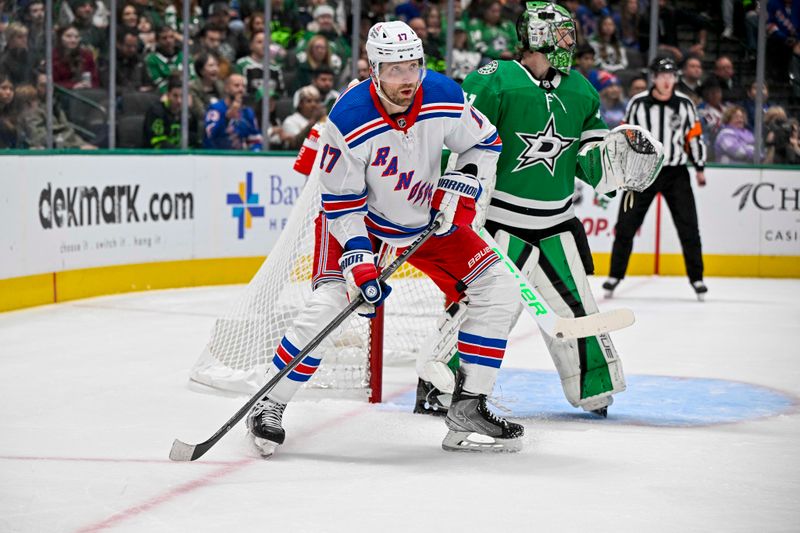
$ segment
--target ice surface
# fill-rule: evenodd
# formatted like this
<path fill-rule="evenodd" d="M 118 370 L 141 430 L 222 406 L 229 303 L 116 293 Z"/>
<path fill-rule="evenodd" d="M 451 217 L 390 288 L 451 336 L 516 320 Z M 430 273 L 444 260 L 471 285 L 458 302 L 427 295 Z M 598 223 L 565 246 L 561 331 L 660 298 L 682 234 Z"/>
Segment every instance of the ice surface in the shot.
<path fill-rule="evenodd" d="M 246 442 L 242 423 L 196 463 L 173 463 L 167 457 L 174 437 L 193 444 L 205 440 L 245 402 L 242 397 L 201 394 L 187 387 L 187 373 L 206 342 L 214 321 L 241 287 L 189 289 L 106 297 L 0 314 L 0 532 L 118 531 L 122 532 L 475 531 L 798 531 L 800 527 L 800 398 L 800 280 L 709 279 L 709 300 L 699 304 L 684 278 L 625 279 L 613 300 L 600 301 L 601 308 L 630 307 L 637 313 L 637 325 L 613 335 L 628 377 L 629 391 L 619 394 L 607 421 L 583 414 L 566 404 L 538 331 L 526 315 L 512 333 L 496 396 L 526 427 L 525 450 L 513 455 L 451 454 L 439 448 L 446 431 L 442 420 L 409 413 L 415 379 L 413 366 L 387 367 L 385 374 L 385 404 L 377 406 L 347 399 L 298 400 L 286 409 L 287 442 L 269 462 L 257 458 Z M 596 295 L 602 280 L 592 279 Z"/>

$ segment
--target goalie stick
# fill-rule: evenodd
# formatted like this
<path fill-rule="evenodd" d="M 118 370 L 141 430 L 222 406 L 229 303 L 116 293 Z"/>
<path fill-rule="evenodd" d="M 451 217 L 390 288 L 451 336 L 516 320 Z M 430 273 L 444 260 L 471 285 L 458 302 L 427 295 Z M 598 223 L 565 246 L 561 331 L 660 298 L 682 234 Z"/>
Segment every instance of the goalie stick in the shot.
<path fill-rule="evenodd" d="M 274 388 L 281 378 L 290 372 L 332 332 L 360 306 L 364 303 L 363 296 L 359 294 L 279 372 L 274 376 L 243 406 L 221 427 L 207 440 L 197 444 L 187 444 L 178 439 L 174 440 L 169 456 L 172 461 L 193 461 L 204 455 L 213 446 L 235 425 L 244 418 L 255 403 Z M 389 265 L 384 269 L 379 278 L 379 282 L 384 282 L 425 242 L 439 229 L 441 222 L 437 218 L 422 232 L 412 244 Z"/>
<path fill-rule="evenodd" d="M 557 315 L 514 263 L 500 248 L 497 243 L 483 227 L 478 233 L 500 258 L 501 261 L 518 282 L 521 300 L 524 308 L 547 334 L 558 339 L 567 339 L 589 337 L 625 328 L 633 324 L 635 320 L 633 312 L 629 309 L 617 309 L 576 318 L 565 318 Z"/>

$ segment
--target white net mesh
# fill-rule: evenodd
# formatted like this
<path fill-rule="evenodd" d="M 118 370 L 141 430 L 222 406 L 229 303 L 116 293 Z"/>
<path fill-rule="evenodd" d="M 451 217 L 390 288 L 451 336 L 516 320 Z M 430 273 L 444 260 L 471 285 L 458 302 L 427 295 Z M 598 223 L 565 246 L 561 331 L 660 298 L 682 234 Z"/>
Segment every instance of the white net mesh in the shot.
<path fill-rule="evenodd" d="M 209 342 L 189 375 L 192 380 L 218 389 L 253 394 L 265 384 L 265 373 L 278 343 L 310 296 L 314 239 L 314 221 L 320 205 L 319 184 L 316 173 L 312 173 L 277 243 L 244 292 L 226 315 L 216 319 Z M 444 306 L 444 296 L 428 278 L 406 263 L 389 280 L 393 290 L 385 305 L 383 362 L 390 365 L 414 360 L 425 338 L 435 331 L 436 321 Z M 354 314 L 313 352 L 313 356 L 322 359 L 321 366 L 305 387 L 368 391 L 370 371 L 369 362 L 369 321 Z"/>

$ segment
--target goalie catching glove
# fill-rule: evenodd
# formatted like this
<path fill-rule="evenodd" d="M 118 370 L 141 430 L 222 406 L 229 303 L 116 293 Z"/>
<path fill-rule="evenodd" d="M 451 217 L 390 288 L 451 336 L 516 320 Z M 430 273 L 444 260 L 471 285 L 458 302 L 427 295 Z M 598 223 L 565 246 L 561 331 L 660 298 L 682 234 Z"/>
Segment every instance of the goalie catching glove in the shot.
<path fill-rule="evenodd" d="M 370 242 L 366 237 L 357 237 L 348 241 L 339 262 L 340 267 L 347 284 L 347 290 L 348 300 L 351 301 L 359 295 L 363 296 L 365 302 L 355 310 L 359 315 L 369 318 L 375 318 L 375 308 L 381 305 L 392 289 L 388 284 L 379 282 L 379 276 Z"/>
<path fill-rule="evenodd" d="M 609 190 L 619 189 L 641 192 L 648 188 L 655 180 L 661 169 L 663 161 L 663 145 L 647 131 L 639 126 L 627 125 L 620 125 L 607 134 L 599 146 L 604 180 Z"/>
<path fill-rule="evenodd" d="M 482 189 L 477 177 L 477 166 L 473 164 L 467 164 L 460 170 L 447 171 L 439 180 L 431 202 L 431 211 L 432 219 L 436 218 L 437 214 L 441 213 L 441 225 L 434 235 L 438 236 L 447 235 L 460 226 L 469 226 L 475 217 L 476 211 L 476 199 L 480 196 Z"/>

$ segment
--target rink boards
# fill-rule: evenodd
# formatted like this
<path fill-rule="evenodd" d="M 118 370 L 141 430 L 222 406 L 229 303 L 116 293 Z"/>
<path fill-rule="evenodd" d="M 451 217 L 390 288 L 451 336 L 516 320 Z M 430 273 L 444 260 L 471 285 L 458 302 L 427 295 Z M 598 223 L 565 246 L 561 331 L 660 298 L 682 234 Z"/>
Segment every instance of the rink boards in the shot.
<path fill-rule="evenodd" d="M 276 241 L 306 180 L 292 170 L 293 158 L 279 155 L 70 155 L 3 155 L 0 177 L 0 297 L 0 311 L 105 294 L 152 289 L 247 282 Z M 707 276 L 776 277 L 800 277 L 800 171 L 796 169 L 714 167 L 706 169 L 707 187 L 695 188 Z M 629 275 L 684 274 L 680 245 L 664 201 L 652 206 L 635 242 Z M 619 199 L 598 198 L 585 184 L 578 188 L 574 204 L 589 236 L 598 275 L 607 273 Z"/>

